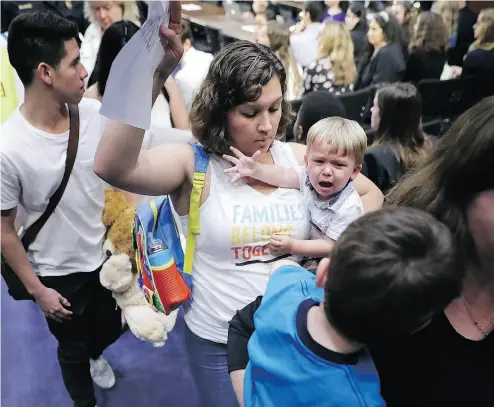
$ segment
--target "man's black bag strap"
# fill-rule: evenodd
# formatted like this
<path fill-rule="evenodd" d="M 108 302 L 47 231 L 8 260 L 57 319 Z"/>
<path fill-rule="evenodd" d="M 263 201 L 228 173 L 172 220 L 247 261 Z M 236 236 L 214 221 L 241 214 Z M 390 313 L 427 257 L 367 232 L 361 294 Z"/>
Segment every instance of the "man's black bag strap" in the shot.
<path fill-rule="evenodd" d="M 30 245 L 35 239 L 38 234 L 57 206 L 64 192 L 71 174 L 77 153 L 79 141 L 79 111 L 77 105 L 68 105 L 70 125 L 69 136 L 64 174 L 61 183 L 58 188 L 49 200 L 47 207 L 41 217 L 32 224 L 26 231 L 21 240 L 24 248 L 26 251 Z"/>

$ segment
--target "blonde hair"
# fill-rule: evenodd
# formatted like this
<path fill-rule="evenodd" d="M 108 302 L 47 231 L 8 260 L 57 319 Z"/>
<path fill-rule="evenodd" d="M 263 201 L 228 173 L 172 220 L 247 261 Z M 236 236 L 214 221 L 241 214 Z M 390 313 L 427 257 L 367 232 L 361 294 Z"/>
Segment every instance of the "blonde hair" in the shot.
<path fill-rule="evenodd" d="M 470 46 L 469 51 L 477 49 L 490 50 L 494 49 L 494 8 L 488 8 L 482 10 L 479 15 L 478 22 L 480 26 L 480 37 Z"/>
<path fill-rule="evenodd" d="M 457 29 L 458 19 L 460 7 L 460 2 L 451 0 L 438 0 L 434 3 L 431 11 L 435 12 L 441 16 L 446 27 L 448 38 L 455 34 Z"/>
<path fill-rule="evenodd" d="M 332 21 L 325 23 L 320 34 L 317 59 L 329 58 L 331 64 L 331 68 L 334 74 L 334 84 L 340 86 L 353 84 L 357 77 L 357 74 L 354 57 L 354 45 L 349 31 L 343 24 Z"/>
<path fill-rule="evenodd" d="M 290 43 L 290 33 L 289 28 L 282 25 L 274 21 L 267 22 L 267 36 L 269 40 L 271 50 L 273 50 L 284 66 L 287 78 L 292 77 L 293 81 L 294 93 L 299 96 L 301 92 L 301 79 L 295 58 L 292 51 Z"/>
<path fill-rule="evenodd" d="M 362 127 L 355 121 L 339 117 L 329 117 L 316 122 L 309 130 L 307 138 L 307 154 L 310 154 L 311 149 L 314 142 L 319 140 L 326 141 L 333 151 L 338 151 L 342 150 L 345 155 L 352 155 L 355 159 L 356 165 L 362 165 L 367 148 L 367 137 Z"/>
<path fill-rule="evenodd" d="M 121 6 L 123 11 L 123 15 L 122 20 L 130 21 L 140 27 L 141 25 L 139 14 L 139 10 L 137 4 L 135 0 L 130 1 L 127 0 L 123 1 L 108 1 L 114 3 L 115 3 Z M 86 0 L 84 3 L 84 15 L 90 22 L 94 24 L 98 24 L 95 17 L 93 8 L 91 6 L 91 0 Z"/>

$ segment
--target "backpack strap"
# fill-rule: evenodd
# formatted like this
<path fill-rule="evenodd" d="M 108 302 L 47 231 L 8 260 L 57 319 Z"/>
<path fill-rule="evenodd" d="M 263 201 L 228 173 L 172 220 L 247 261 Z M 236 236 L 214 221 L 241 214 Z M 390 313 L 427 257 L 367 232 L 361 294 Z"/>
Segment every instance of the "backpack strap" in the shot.
<path fill-rule="evenodd" d="M 193 147 L 195 159 L 195 167 L 192 185 L 192 190 L 190 198 L 190 202 L 188 220 L 188 229 L 187 233 L 183 272 L 187 274 L 192 274 L 192 266 L 195 250 L 196 236 L 200 234 L 200 225 L 199 214 L 200 202 L 205 182 L 206 173 L 209 162 L 209 157 L 202 146 L 192 143 L 190 143 Z"/>

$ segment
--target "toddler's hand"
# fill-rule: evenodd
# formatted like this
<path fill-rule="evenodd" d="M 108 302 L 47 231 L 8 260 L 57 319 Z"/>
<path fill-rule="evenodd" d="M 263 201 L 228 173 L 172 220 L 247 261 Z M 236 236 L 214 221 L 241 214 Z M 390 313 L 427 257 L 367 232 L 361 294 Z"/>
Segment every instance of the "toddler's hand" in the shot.
<path fill-rule="evenodd" d="M 291 253 L 293 240 L 291 237 L 285 234 L 273 234 L 271 237 L 270 242 L 268 247 L 272 253 L 276 254 L 287 253 Z"/>
<path fill-rule="evenodd" d="M 242 177 L 253 177 L 255 173 L 257 160 L 261 154 L 259 150 L 254 153 L 252 157 L 247 157 L 237 149 L 233 147 L 230 147 L 230 150 L 234 153 L 237 158 L 225 154 L 221 157 L 235 166 L 224 170 L 224 172 L 230 174 L 234 174 L 233 179 L 232 177 L 231 182 L 235 182 Z"/>

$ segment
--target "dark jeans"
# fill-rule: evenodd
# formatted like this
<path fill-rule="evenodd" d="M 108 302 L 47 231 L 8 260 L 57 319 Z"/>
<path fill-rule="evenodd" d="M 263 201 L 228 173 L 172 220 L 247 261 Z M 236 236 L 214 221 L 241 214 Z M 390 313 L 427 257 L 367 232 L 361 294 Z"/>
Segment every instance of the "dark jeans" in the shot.
<path fill-rule="evenodd" d="M 73 314 L 70 321 L 58 322 L 47 318 L 48 326 L 50 331 L 58 341 L 58 358 L 65 386 L 76 407 L 94 407 L 96 403 L 92 379 L 90 373 L 89 359 L 97 359 L 102 353 L 104 349 L 117 340 L 121 332 L 121 311 L 117 307 L 110 291 L 101 286 L 99 279 L 100 268 L 93 272 L 84 272 L 55 277 L 40 277 L 42 283 L 46 286 L 54 289 L 67 299 L 71 305 L 69 309 Z"/>

